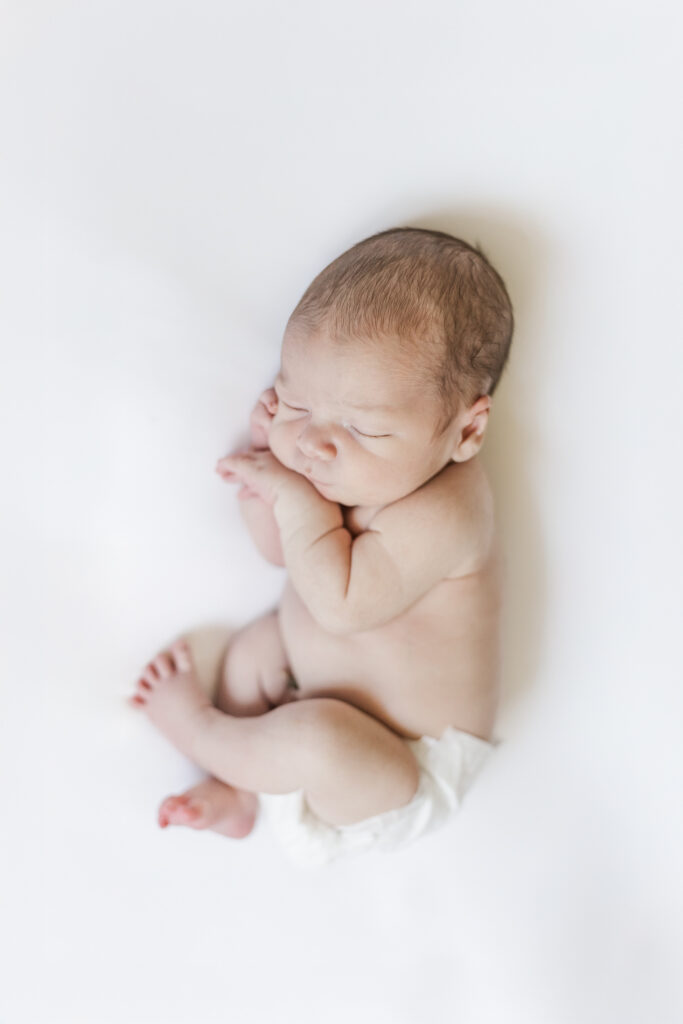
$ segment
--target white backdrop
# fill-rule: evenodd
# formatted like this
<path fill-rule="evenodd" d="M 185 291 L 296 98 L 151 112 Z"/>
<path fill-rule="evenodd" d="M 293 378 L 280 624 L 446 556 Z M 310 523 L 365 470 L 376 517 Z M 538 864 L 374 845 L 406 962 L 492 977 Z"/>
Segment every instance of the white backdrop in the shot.
<path fill-rule="evenodd" d="M 681 668 L 681 249 L 680 17 L 674 4 L 581 0 L 569 6 L 521 0 L 462 0 L 222 3 L 217 0 L 27 0 L 2 4 L 0 40 L 2 607 L 0 930 L 2 1024 L 260 1024 L 265 1021 L 388 1024 L 674 1023 L 683 1015 Z M 250 549 L 232 491 L 213 474 L 215 460 L 243 440 L 248 410 L 275 373 L 284 321 L 310 280 L 332 258 L 366 235 L 398 224 L 440 228 L 480 243 L 508 283 L 518 321 L 511 362 L 498 392 L 483 454 L 496 494 L 508 565 L 502 745 L 452 827 L 393 857 L 377 855 L 312 873 L 290 867 L 261 826 L 244 842 L 155 825 L 158 802 L 202 776 L 123 703 L 145 661 L 180 631 L 238 627 L 277 599 L 284 578 Z"/>

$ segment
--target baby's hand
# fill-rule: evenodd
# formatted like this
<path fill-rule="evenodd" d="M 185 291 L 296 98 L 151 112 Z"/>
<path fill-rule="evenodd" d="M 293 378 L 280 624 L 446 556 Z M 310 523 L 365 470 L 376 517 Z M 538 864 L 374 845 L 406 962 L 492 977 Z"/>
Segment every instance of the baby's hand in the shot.
<path fill-rule="evenodd" d="M 262 393 L 250 415 L 251 446 L 258 450 L 265 450 L 269 448 L 268 438 L 270 425 L 277 411 L 278 405 L 277 395 L 273 388 L 269 388 Z"/>
<path fill-rule="evenodd" d="M 277 411 L 278 403 L 277 395 L 273 388 L 269 388 L 261 394 L 250 415 L 250 427 L 251 451 L 266 451 L 270 448 L 268 440 L 270 424 Z M 238 500 L 244 500 L 259 497 L 259 494 L 245 483 L 243 483 L 237 494 Z M 222 460 L 218 461 L 217 472 L 221 472 L 219 468 Z M 230 479 L 226 474 L 220 473 L 224 479 Z"/>
<path fill-rule="evenodd" d="M 286 467 L 268 450 L 249 449 L 248 451 L 226 456 L 218 460 L 216 471 L 227 482 L 241 483 L 248 490 L 249 494 L 260 498 L 268 504 L 272 505 L 283 487 L 290 486 L 309 488 L 314 494 L 318 494 L 311 484 L 302 476 Z"/>

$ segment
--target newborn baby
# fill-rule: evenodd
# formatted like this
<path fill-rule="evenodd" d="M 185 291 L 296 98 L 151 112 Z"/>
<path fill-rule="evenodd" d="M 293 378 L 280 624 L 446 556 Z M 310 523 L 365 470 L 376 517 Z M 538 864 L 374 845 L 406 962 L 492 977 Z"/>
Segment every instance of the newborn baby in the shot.
<path fill-rule="evenodd" d="M 132 700 L 179 750 L 211 775 L 182 796 L 166 798 L 160 809 L 160 825 L 184 824 L 238 838 L 252 831 L 260 803 L 290 858 L 301 864 L 318 864 L 367 849 L 395 850 L 447 821 L 491 751 L 498 690 L 501 563 L 490 487 L 478 457 L 495 389 L 507 359 L 513 330 L 513 312 L 503 281 L 479 250 L 442 232 L 407 228 L 388 230 L 364 240 L 332 262 L 309 286 L 289 319 L 283 338 L 279 375 L 253 412 L 251 449 L 218 460 L 222 478 L 240 484 L 241 509 L 256 546 L 268 560 L 288 570 L 280 607 L 240 631 L 229 644 L 215 707 L 198 682 L 188 642 L 177 642 L 147 665 Z"/>

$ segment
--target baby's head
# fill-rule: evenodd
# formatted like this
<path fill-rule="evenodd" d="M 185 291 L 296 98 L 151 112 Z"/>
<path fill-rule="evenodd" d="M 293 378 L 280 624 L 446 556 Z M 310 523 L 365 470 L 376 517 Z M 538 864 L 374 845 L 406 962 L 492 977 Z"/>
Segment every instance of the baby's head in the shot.
<path fill-rule="evenodd" d="M 363 240 L 329 264 L 311 283 L 289 318 L 283 339 L 280 371 L 275 384 L 279 407 L 270 428 L 270 446 L 281 463 L 308 477 L 324 497 L 344 505 L 385 506 L 414 491 L 452 460 L 462 462 L 474 457 L 481 445 L 493 394 L 507 360 L 513 329 L 513 311 L 504 283 L 481 251 L 446 233 L 398 227 Z"/>

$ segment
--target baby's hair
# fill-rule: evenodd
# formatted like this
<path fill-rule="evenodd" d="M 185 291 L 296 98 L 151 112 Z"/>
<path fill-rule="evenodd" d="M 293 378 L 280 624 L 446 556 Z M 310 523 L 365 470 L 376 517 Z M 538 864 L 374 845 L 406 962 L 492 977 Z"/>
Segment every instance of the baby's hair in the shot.
<path fill-rule="evenodd" d="M 333 260 L 309 285 L 289 318 L 288 326 L 300 325 L 313 333 L 323 328 L 334 341 L 394 338 L 417 347 L 427 364 L 444 410 L 436 432 L 443 431 L 461 408 L 469 408 L 480 395 L 493 395 L 508 357 L 514 325 L 512 306 L 504 282 L 481 250 L 445 232 L 408 227 L 389 229 L 364 239 Z"/>

